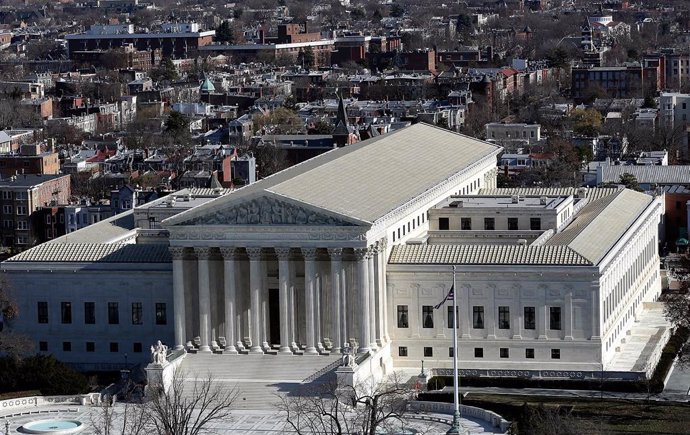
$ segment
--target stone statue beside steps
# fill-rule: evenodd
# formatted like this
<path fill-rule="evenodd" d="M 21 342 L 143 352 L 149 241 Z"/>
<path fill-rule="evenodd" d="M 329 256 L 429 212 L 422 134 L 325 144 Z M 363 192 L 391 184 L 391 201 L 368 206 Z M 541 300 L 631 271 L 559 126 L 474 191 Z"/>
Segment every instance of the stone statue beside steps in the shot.
<path fill-rule="evenodd" d="M 153 364 L 164 365 L 167 363 L 167 358 L 168 346 L 164 345 L 159 339 L 156 344 L 151 347 L 151 355 Z"/>

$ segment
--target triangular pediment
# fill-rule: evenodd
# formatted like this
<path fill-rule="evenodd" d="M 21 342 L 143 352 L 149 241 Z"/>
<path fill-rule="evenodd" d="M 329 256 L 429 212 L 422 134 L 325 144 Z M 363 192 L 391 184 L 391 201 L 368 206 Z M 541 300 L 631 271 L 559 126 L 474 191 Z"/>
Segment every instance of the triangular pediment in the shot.
<path fill-rule="evenodd" d="M 260 195 L 252 197 L 245 197 L 238 201 L 227 204 L 218 209 L 210 211 L 206 214 L 194 217 L 176 224 L 185 226 L 190 225 L 248 225 L 277 226 L 283 225 L 300 226 L 362 226 L 364 222 L 324 210 L 264 191 Z"/>

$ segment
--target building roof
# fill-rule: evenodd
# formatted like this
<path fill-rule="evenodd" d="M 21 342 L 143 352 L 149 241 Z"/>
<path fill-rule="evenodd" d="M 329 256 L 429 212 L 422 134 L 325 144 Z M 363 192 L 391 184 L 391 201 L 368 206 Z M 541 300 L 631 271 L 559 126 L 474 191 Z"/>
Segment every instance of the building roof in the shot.
<path fill-rule="evenodd" d="M 502 264 L 521 265 L 578 265 L 583 266 L 592 265 L 589 261 L 567 246 L 530 246 L 508 245 L 470 245 L 458 244 L 454 245 L 446 244 L 444 245 L 395 245 L 389 257 L 389 264 L 454 264 L 477 265 L 498 265 Z"/>
<path fill-rule="evenodd" d="M 615 245 L 654 200 L 652 196 L 627 189 L 604 188 L 584 190 L 588 202 L 575 214 L 572 220 L 563 230 L 537 245 L 479 245 L 457 244 L 409 245 L 395 246 L 389 260 L 391 264 L 413 263 L 418 264 L 493 264 L 544 265 L 597 265 Z M 517 188 L 515 189 L 482 189 L 479 195 L 511 195 L 538 196 L 577 195 L 577 188 L 547 188 L 541 189 Z"/>
<path fill-rule="evenodd" d="M 563 188 L 500 188 L 488 189 L 484 188 L 479 190 L 479 195 L 509 195 L 532 196 L 545 196 L 549 197 L 556 196 L 562 196 L 577 195 L 579 188 L 569 187 Z M 586 196 L 589 200 L 593 200 L 611 195 L 620 190 L 620 188 L 615 187 L 613 188 L 593 188 L 589 189 L 583 188 Z"/>
<path fill-rule="evenodd" d="M 611 182 L 616 183 L 620 181 L 620 176 L 626 173 L 633 175 L 640 184 L 675 184 L 686 185 L 690 184 L 690 165 L 683 165 L 661 166 L 660 165 L 646 166 L 613 165 L 611 166 L 601 166 L 602 176 L 601 183 Z"/>
<path fill-rule="evenodd" d="M 570 224 L 561 232 L 555 235 L 544 244 L 547 246 L 566 245 L 596 265 L 624 234 L 653 200 L 652 196 L 628 189 L 623 189 L 614 194 L 591 201 L 577 213 Z"/>
<path fill-rule="evenodd" d="M 167 245 L 161 244 L 127 244 L 123 243 L 107 244 L 81 243 L 67 244 L 44 243 L 5 260 L 10 263 L 29 262 L 74 263 L 169 263 L 171 259 Z"/>
<path fill-rule="evenodd" d="M 69 177 L 69 175 L 60 174 L 56 175 L 40 174 L 22 174 L 14 177 L 7 178 L 0 180 L 0 187 L 21 187 L 26 188 L 39 185 L 47 181 L 49 181 L 63 177 Z"/>
<path fill-rule="evenodd" d="M 426 124 L 420 123 L 355 144 L 332 150 L 259 181 L 194 209 L 179 214 L 164 221 L 166 225 L 182 224 L 191 219 L 209 214 L 259 191 L 269 192 L 344 216 L 372 223 L 407 203 L 457 173 L 469 167 L 485 157 L 494 156 L 500 152 L 500 147 L 466 136 Z"/>
<path fill-rule="evenodd" d="M 113 241 L 120 240 L 135 229 L 134 214 L 132 209 L 122 213 L 88 226 L 72 233 L 67 234 L 47 242 L 44 244 L 83 244 L 106 243 Z M 24 251 L 29 252 L 37 247 Z"/>

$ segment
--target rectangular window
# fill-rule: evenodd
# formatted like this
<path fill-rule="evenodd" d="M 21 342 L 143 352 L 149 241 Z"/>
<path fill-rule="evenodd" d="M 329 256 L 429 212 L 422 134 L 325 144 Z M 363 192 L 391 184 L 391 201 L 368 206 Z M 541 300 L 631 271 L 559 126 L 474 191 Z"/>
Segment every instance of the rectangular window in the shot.
<path fill-rule="evenodd" d="M 483 358 L 483 348 L 474 348 L 474 357 L 477 358 Z"/>
<path fill-rule="evenodd" d="M 39 341 L 39 351 L 43 352 L 47 352 L 48 350 L 48 345 L 47 341 Z"/>
<path fill-rule="evenodd" d="M 476 329 L 483 329 L 484 327 L 484 307 L 482 306 L 473 306 L 473 328 Z"/>
<path fill-rule="evenodd" d="M 461 229 L 464 230 L 471 230 L 472 228 L 471 222 L 471 218 L 461 218 Z"/>
<path fill-rule="evenodd" d="M 432 357 L 433 355 L 433 348 L 431 347 L 424 347 L 424 357 Z"/>
<path fill-rule="evenodd" d="M 528 359 L 534 359 L 535 357 L 534 349 L 532 348 L 529 348 L 525 349 L 525 357 Z"/>
<path fill-rule="evenodd" d="M 84 305 L 84 320 L 85 324 L 94 324 L 96 323 L 95 316 L 95 302 L 85 302 Z"/>
<path fill-rule="evenodd" d="M 42 301 L 37 303 L 37 307 L 38 323 L 45 324 L 49 323 L 48 322 L 48 303 L 44 301 Z"/>
<path fill-rule="evenodd" d="M 449 347 L 449 358 L 453 358 L 454 356 L 454 349 L 453 347 Z"/>
<path fill-rule="evenodd" d="M 494 230 L 495 228 L 495 219 L 493 218 L 484 218 L 484 230 Z"/>
<path fill-rule="evenodd" d="M 25 215 L 27 214 L 27 210 L 26 206 L 19 205 L 16 207 L 17 215 Z"/>
<path fill-rule="evenodd" d="M 143 347 L 141 342 L 134 342 L 133 345 L 133 352 L 136 353 L 140 353 L 143 351 Z"/>
<path fill-rule="evenodd" d="M 18 221 L 17 222 L 17 229 L 20 230 L 28 230 L 28 222 L 25 220 L 20 220 Z"/>
<path fill-rule="evenodd" d="M 498 306 L 498 323 L 499 329 L 510 329 L 510 310 L 508 306 Z"/>
<path fill-rule="evenodd" d="M 61 323 L 66 324 L 71 324 L 72 322 L 72 316 L 71 303 L 69 302 L 62 302 L 61 305 Z"/>
<path fill-rule="evenodd" d="M 447 326 L 448 328 L 452 328 L 454 327 L 453 323 L 454 319 L 453 312 L 453 308 L 450 304 L 447 308 L 447 317 L 448 321 Z M 456 307 L 456 313 L 459 312 L 459 307 Z"/>
<path fill-rule="evenodd" d="M 116 342 L 110 342 L 109 346 L 110 352 L 115 353 L 119 351 L 119 344 Z"/>
<path fill-rule="evenodd" d="M 95 352 L 95 342 L 86 342 L 86 352 Z"/>
<path fill-rule="evenodd" d="M 433 306 L 423 306 L 422 309 L 422 322 L 423 328 L 433 328 L 434 326 L 433 315 L 433 310 L 434 310 Z"/>
<path fill-rule="evenodd" d="M 509 230 L 513 231 L 518 230 L 518 218 L 508 218 L 507 220 L 508 226 L 508 230 Z"/>
<path fill-rule="evenodd" d="M 134 302 L 133 304 L 132 302 L 131 320 L 133 325 L 141 325 L 142 323 L 142 303 L 138 302 Z"/>
<path fill-rule="evenodd" d="M 524 307 L 524 329 L 529 329 L 534 330 L 536 327 L 536 320 L 535 307 Z"/>
<path fill-rule="evenodd" d="M 552 349 L 551 352 L 551 358 L 554 359 L 560 359 L 560 349 Z"/>
<path fill-rule="evenodd" d="M 561 330 L 561 308 L 559 307 L 551 307 L 549 308 L 550 314 L 550 329 L 553 330 Z"/>
<path fill-rule="evenodd" d="M 409 327 L 408 316 L 408 306 L 406 305 L 398 305 L 397 308 L 397 322 L 398 328 L 407 328 Z"/>
<path fill-rule="evenodd" d="M 530 218 L 530 230 L 541 230 L 541 219 L 539 218 Z"/>
<path fill-rule="evenodd" d="M 6 214 L 11 214 L 13 213 L 13 209 L 12 205 L 3 205 L 3 213 Z"/>
<path fill-rule="evenodd" d="M 499 354 L 500 358 L 509 358 L 509 349 L 507 348 L 500 348 L 499 350 Z"/>
<path fill-rule="evenodd" d="M 399 346 L 398 349 L 398 353 L 400 357 L 406 357 L 408 356 L 408 352 L 407 347 L 403 346 Z"/>
<path fill-rule="evenodd" d="M 439 226 L 439 230 L 449 230 L 449 218 L 445 217 L 443 217 L 438 219 Z"/>
<path fill-rule="evenodd" d="M 167 314 L 166 303 L 156 303 L 155 306 L 155 311 L 156 325 L 166 325 L 167 323 Z"/>
<path fill-rule="evenodd" d="M 66 352 L 71 352 L 71 342 L 65 341 L 67 342 L 63 342 L 63 351 Z"/>
<path fill-rule="evenodd" d="M 111 324 L 119 324 L 119 312 L 118 303 L 116 302 L 108 302 L 108 323 Z"/>

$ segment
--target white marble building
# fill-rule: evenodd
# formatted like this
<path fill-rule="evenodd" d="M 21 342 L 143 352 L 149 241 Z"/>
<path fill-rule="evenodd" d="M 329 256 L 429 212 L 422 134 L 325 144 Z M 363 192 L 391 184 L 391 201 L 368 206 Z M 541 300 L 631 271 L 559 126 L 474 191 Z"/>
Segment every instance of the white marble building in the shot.
<path fill-rule="evenodd" d="M 213 192 L 204 197 L 183 196 L 173 203 L 165 198 L 134 210 L 134 221 L 121 236 L 97 236 L 113 226 L 107 222 L 68 235 L 80 246 L 61 239 L 33 248 L 1 264 L 21 301 L 23 315 L 13 327 L 48 343 L 48 351 L 71 362 L 112 360 L 113 354 L 86 352 L 79 346 L 66 353 L 59 348 L 68 333 L 77 340 L 95 339 L 99 348 L 116 338 L 128 347 L 161 339 L 171 346 L 199 352 L 299 354 L 301 358 L 340 350 L 347 343 L 357 342 L 361 353 L 374 350 L 382 365 L 413 368 L 424 358 L 434 368 L 449 368 L 451 339 L 447 308 L 432 309 L 446 294 L 452 282 L 451 265 L 458 265 L 457 288 L 460 305 L 460 361 L 467 370 L 503 370 L 509 375 L 543 376 L 542 370 L 593 372 L 647 373 L 667 334 L 666 324 L 638 331 L 656 311 L 648 309 L 660 292 L 656 230 L 663 206 L 660 199 L 627 190 L 605 189 L 585 191 L 552 189 L 517 192 L 495 189 L 496 164 L 499 147 L 421 123 L 383 136 L 334 150 L 231 193 Z M 78 313 L 71 324 L 63 324 L 55 313 L 39 326 L 35 316 L 41 301 L 57 314 L 66 301 L 80 314 L 85 302 L 98 296 L 97 307 L 119 297 L 127 312 L 125 324 L 118 330 L 102 325 L 95 336 Z M 168 308 L 167 325 L 129 324 L 139 298 L 145 313 L 163 302 Z M 101 278 L 94 283 L 79 279 L 94 270 Z M 148 252 L 156 254 L 142 262 Z"/>

